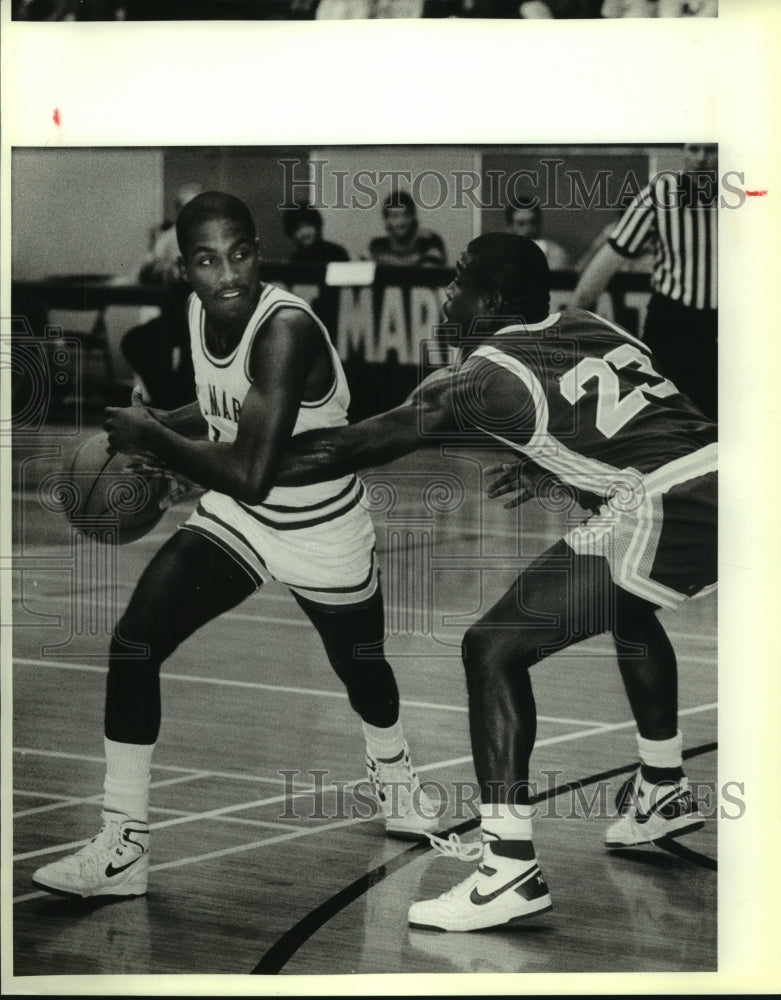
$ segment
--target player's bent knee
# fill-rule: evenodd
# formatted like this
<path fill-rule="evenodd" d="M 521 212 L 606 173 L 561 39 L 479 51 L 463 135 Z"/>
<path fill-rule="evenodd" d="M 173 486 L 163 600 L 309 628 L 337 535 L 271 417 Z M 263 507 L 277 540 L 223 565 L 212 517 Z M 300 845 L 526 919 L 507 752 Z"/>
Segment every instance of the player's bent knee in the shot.
<path fill-rule="evenodd" d="M 534 664 L 539 658 L 534 649 L 519 641 L 520 637 L 517 629 L 513 629 L 511 637 L 506 628 L 491 627 L 478 622 L 468 628 L 462 641 L 462 657 L 467 677 L 468 683 L 481 683 L 497 673 L 527 668 Z"/>

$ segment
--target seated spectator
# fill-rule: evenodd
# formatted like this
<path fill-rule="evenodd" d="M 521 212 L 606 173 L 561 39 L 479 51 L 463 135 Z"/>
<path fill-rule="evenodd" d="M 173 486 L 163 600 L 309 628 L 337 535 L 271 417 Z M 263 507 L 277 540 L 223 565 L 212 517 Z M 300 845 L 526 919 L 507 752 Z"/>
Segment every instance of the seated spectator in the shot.
<path fill-rule="evenodd" d="M 420 227 L 417 219 L 416 206 L 411 196 L 406 191 L 395 191 L 385 199 L 382 209 L 386 235 L 373 238 L 370 242 L 368 252 L 370 258 L 379 264 L 392 265 L 406 265 L 441 266 L 446 264 L 446 254 L 444 244 L 440 236 L 432 231 Z"/>
<path fill-rule="evenodd" d="M 419 18 L 423 15 L 424 7 L 424 0 L 320 0 L 316 10 L 315 16 L 317 20 L 335 19 L 410 18 Z"/>
<path fill-rule="evenodd" d="M 551 271 L 566 270 L 570 265 L 569 256 L 566 250 L 554 241 L 542 237 L 542 210 L 536 199 L 526 198 L 518 198 L 505 207 L 505 220 L 509 231 L 533 240 L 545 255 Z"/>
<path fill-rule="evenodd" d="M 290 256 L 290 262 L 294 264 L 341 262 L 349 261 L 349 254 L 343 246 L 323 239 L 323 220 L 320 212 L 309 205 L 301 204 L 295 209 L 286 211 L 283 217 L 283 226 L 286 236 L 294 241 L 294 248 Z M 331 334 L 335 332 L 338 317 L 339 289 L 321 284 L 316 299 L 311 301 L 312 308 Z"/>
<path fill-rule="evenodd" d="M 601 12 L 603 18 L 657 17 L 661 18 L 686 17 L 716 17 L 718 13 L 718 0 L 604 0 Z"/>
<path fill-rule="evenodd" d="M 371 0 L 320 0 L 315 13 L 315 19 L 319 20 L 364 19 L 371 17 Z"/>
<path fill-rule="evenodd" d="M 349 261 L 349 255 L 343 246 L 323 239 L 323 221 L 321 213 L 311 206 L 301 204 L 295 209 L 288 210 L 283 217 L 283 226 L 286 236 L 292 240 L 295 245 L 290 257 L 291 263 L 304 263 L 342 261 Z"/>
<path fill-rule="evenodd" d="M 144 398 L 150 405 L 164 409 L 172 409 L 195 400 L 195 385 L 190 346 L 190 337 L 186 306 L 191 288 L 182 280 L 179 269 L 179 252 L 174 225 L 169 222 L 161 227 L 150 252 L 142 264 L 138 277 L 139 283 L 165 287 L 169 293 L 160 309 L 160 314 L 150 321 L 129 330 L 124 336 L 121 343 L 122 353 L 141 381 Z M 192 183 L 181 186 L 176 195 L 176 213 L 203 189 L 200 184 Z"/>

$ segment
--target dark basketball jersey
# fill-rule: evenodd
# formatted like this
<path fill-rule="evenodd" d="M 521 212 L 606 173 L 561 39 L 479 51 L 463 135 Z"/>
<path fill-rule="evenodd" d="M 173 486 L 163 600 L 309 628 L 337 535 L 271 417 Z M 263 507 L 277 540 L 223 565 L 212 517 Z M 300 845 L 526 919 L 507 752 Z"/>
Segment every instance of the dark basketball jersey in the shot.
<path fill-rule="evenodd" d="M 611 322 L 584 310 L 570 309 L 536 324 L 508 326 L 500 330 L 473 352 L 467 365 L 480 361 L 497 365 L 514 375 L 522 386 L 527 405 L 518 409 L 524 420 L 504 421 L 504 427 L 489 419 L 481 421 L 478 410 L 471 417 L 481 430 L 525 455 L 577 489 L 607 497 L 621 486 L 623 471 L 642 479 L 684 456 L 707 452 L 707 466 L 712 469 L 718 426 L 700 412 L 657 367 L 646 345 Z M 474 369 L 479 381 L 479 366 Z"/>

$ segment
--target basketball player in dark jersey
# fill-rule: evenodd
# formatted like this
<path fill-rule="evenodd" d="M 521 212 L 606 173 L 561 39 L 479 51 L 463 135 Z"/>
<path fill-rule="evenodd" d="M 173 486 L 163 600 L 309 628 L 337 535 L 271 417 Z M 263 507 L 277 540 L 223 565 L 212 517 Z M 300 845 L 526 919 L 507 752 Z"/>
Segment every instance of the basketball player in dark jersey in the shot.
<path fill-rule="evenodd" d="M 260 281 L 260 259 L 254 224 L 246 204 L 221 192 L 204 192 L 181 210 L 176 223 L 184 275 L 191 286 L 189 321 L 198 400 L 170 414 L 148 410 L 137 399 L 132 407 L 107 409 L 104 423 L 111 445 L 120 452 L 146 454 L 208 489 L 189 519 L 164 545 L 145 570 L 114 633 L 110 647 L 105 716 L 106 777 L 100 833 L 82 849 L 35 871 L 34 884 L 64 895 L 138 896 L 147 891 L 149 863 L 148 808 L 151 760 L 161 723 L 159 670 L 163 661 L 198 628 L 237 605 L 272 578 L 286 584 L 318 631 L 332 667 L 346 687 L 350 703 L 362 720 L 368 772 L 389 834 L 416 837 L 438 827 L 438 812 L 421 788 L 413 767 L 399 717 L 399 695 L 393 671 L 384 656 L 361 657 L 360 649 L 382 650 L 385 628 L 370 515 L 360 501 L 363 488 L 356 476 L 328 477 L 314 486 L 277 489 L 275 468 L 291 436 L 305 429 L 346 425 L 349 396 L 344 372 L 324 326 L 302 299 Z"/>
<path fill-rule="evenodd" d="M 481 795 L 482 840 L 479 870 L 442 897 L 413 904 L 408 918 L 413 925 L 448 930 L 471 930 L 510 923 L 551 908 L 550 895 L 534 855 L 529 798 L 529 760 L 536 736 L 536 710 L 528 669 L 544 657 L 598 633 L 611 632 L 626 692 L 638 726 L 639 767 L 621 791 L 622 813 L 606 832 L 608 848 L 631 847 L 702 826 L 682 768 L 682 737 L 677 725 L 677 659 L 656 612 L 712 590 L 716 582 L 716 424 L 700 412 L 659 370 L 645 345 L 619 327 L 581 309 L 549 315 L 549 274 L 544 256 L 531 240 L 502 232 L 473 239 L 458 262 L 443 311 L 461 346 L 458 364 L 427 379 L 405 405 L 353 426 L 298 436 L 280 470 L 279 482 L 301 483 L 383 463 L 437 440 L 464 441 L 486 436 L 511 454 L 489 491 L 496 496 L 555 488 L 571 490 L 591 515 L 535 560 L 481 620 L 469 628 L 461 645 L 468 689 L 471 743 Z"/>

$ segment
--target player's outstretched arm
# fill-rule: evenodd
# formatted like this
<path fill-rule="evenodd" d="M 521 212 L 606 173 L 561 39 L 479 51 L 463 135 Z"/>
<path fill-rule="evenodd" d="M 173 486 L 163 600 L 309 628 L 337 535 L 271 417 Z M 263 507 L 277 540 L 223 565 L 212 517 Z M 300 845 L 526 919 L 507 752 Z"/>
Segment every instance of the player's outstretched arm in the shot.
<path fill-rule="evenodd" d="M 151 451 L 170 468 L 207 488 L 217 490 L 248 504 L 260 503 L 273 485 L 280 457 L 290 438 L 304 393 L 308 376 L 322 349 L 322 334 L 310 317 L 300 310 L 281 310 L 272 316 L 255 338 L 250 358 L 250 372 L 253 383 L 242 405 L 235 442 L 193 440 L 159 422 L 146 408 L 139 404 L 123 409 L 109 408 L 105 411 L 104 428 L 108 431 L 110 445 L 118 451 L 130 453 Z"/>
<path fill-rule="evenodd" d="M 277 483 L 286 486 L 303 485 L 334 478 L 370 467 L 382 465 L 431 443 L 437 436 L 452 429 L 459 388 L 457 380 L 440 380 L 428 386 L 423 384 L 410 399 L 398 407 L 355 424 L 303 433 L 292 438 L 279 463 Z"/>

